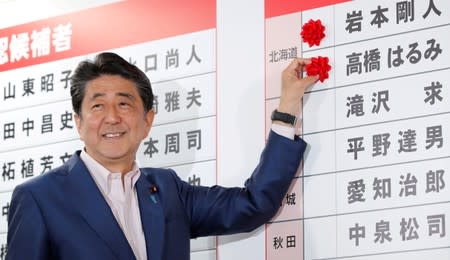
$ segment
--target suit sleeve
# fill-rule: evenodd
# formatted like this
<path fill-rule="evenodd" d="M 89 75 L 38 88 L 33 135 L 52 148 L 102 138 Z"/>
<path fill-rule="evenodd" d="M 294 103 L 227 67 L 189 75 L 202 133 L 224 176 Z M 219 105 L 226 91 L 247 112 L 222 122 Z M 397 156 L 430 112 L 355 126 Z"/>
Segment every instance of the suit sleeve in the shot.
<path fill-rule="evenodd" d="M 249 179 L 247 179 L 243 188 L 225 188 L 220 186 L 204 187 L 192 186 L 178 179 L 177 180 L 180 197 L 184 204 L 191 224 L 191 237 L 229 234 L 241 232 L 248 232 L 258 227 L 271 219 L 277 212 L 294 176 L 297 171 L 307 145 L 301 138 L 294 141 L 271 132 L 259 163 Z M 231 165 L 229 170 L 233 170 Z"/>
<path fill-rule="evenodd" d="M 14 191 L 12 197 L 8 217 L 7 251 L 6 260 L 21 260 L 25 259 L 30 260 L 38 260 L 51 259 L 49 249 L 47 232 L 41 211 L 31 192 L 22 186 L 17 186 Z"/>

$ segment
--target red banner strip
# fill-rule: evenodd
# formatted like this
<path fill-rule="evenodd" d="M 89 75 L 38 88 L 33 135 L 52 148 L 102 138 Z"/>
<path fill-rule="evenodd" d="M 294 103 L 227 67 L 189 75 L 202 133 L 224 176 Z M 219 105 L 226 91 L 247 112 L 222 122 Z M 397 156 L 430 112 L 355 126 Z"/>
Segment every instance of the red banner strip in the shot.
<path fill-rule="evenodd" d="M 283 15 L 316 8 L 349 1 L 351 0 L 281 0 L 283 1 L 277 0 L 265 0 L 265 18 L 269 18 Z"/>

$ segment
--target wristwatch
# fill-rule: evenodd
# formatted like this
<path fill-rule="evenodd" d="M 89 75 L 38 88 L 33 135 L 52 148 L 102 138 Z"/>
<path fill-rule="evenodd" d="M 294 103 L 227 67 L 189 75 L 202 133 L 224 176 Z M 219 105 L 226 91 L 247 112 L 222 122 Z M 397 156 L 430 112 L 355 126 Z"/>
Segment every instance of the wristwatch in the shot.
<path fill-rule="evenodd" d="M 272 112 L 271 116 L 271 120 L 274 121 L 279 121 L 290 124 L 290 125 L 295 126 L 297 121 L 297 117 L 293 115 L 286 113 L 280 112 L 276 109 Z"/>

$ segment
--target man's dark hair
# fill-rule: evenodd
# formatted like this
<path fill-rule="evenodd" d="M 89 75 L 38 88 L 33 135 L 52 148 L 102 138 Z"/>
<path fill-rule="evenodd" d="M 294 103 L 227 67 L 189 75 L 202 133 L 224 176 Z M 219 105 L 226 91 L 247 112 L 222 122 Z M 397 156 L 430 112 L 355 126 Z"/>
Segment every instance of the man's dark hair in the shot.
<path fill-rule="evenodd" d="M 153 95 L 150 81 L 146 75 L 136 66 L 130 63 L 115 53 L 104 52 L 97 55 L 93 61 L 88 60 L 80 62 L 71 78 L 71 85 L 70 92 L 72 99 L 72 104 L 74 112 L 80 116 L 81 116 L 81 107 L 84 96 L 87 83 L 103 75 L 117 75 L 122 77 L 135 83 L 136 87 L 144 105 L 144 112 L 146 113 L 152 109 L 153 101 Z"/>

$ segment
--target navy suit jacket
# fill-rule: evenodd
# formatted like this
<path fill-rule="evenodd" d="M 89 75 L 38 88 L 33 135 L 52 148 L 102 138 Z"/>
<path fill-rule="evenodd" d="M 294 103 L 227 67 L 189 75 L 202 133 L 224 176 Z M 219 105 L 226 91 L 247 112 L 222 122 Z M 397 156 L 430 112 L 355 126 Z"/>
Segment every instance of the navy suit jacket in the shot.
<path fill-rule="evenodd" d="M 145 235 L 148 259 L 155 260 L 187 260 L 190 256 L 190 238 L 202 236 L 228 234 L 251 231 L 271 219 L 277 211 L 286 192 L 299 166 L 306 145 L 301 139 L 293 141 L 271 132 L 259 164 L 243 188 L 206 187 L 192 186 L 183 181 L 171 169 L 142 168 L 140 177 L 136 185 L 143 230 Z M 136 259 L 133 252 L 107 203 L 77 152 L 62 166 L 16 187 L 13 193 L 8 218 L 8 248 L 6 259 L 13 260 L 88 259 L 103 260 L 117 259 L 124 260 Z M 157 187 L 157 192 L 151 191 L 150 187 Z"/>

